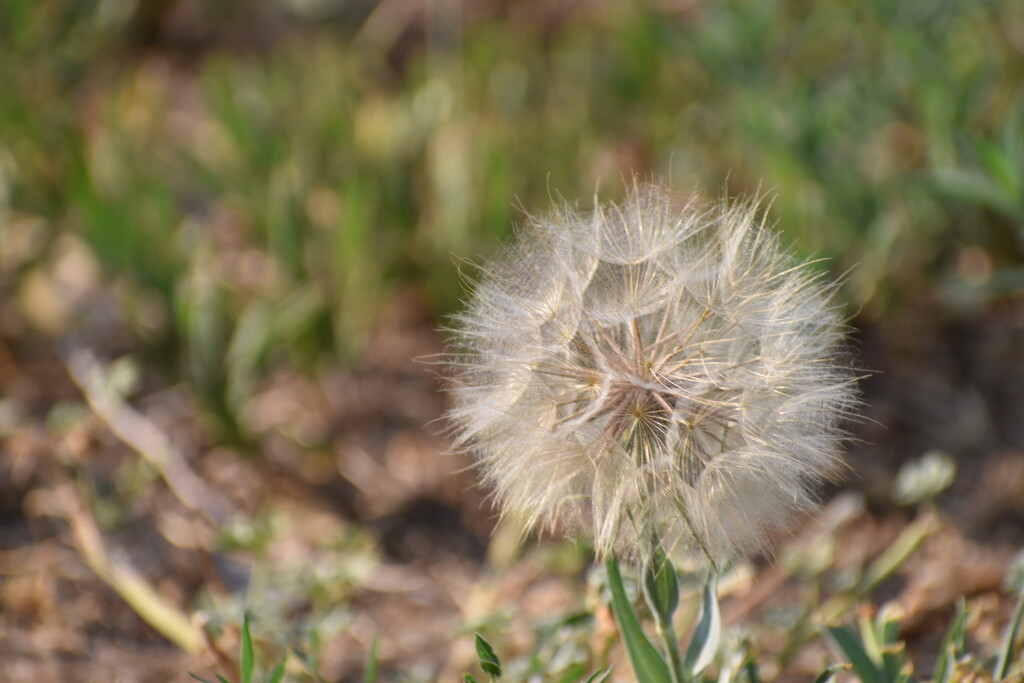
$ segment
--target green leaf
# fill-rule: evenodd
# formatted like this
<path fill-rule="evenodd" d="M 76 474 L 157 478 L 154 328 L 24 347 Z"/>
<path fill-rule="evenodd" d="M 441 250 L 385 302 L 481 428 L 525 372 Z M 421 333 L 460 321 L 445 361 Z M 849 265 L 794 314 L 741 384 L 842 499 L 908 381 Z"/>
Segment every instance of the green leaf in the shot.
<path fill-rule="evenodd" d="M 1024 619 L 1024 591 L 1019 596 L 1014 613 L 1006 627 L 1003 641 L 1000 648 L 998 659 L 993 672 L 994 680 L 1002 680 L 1008 676 L 1014 659 L 1015 644 L 1020 631 L 1021 624 Z"/>
<path fill-rule="evenodd" d="M 367 655 L 364 672 L 364 683 L 374 683 L 377 681 L 378 661 L 379 637 L 374 635 Z"/>
<path fill-rule="evenodd" d="M 571 665 L 559 673 L 558 683 L 579 683 L 582 677 L 585 673 L 586 667 L 581 663 L 576 663 Z M 534 664 L 539 666 L 539 662 L 537 662 L 535 657 Z"/>
<path fill-rule="evenodd" d="M 1021 551 L 1012 559 L 1003 582 L 1003 586 L 1004 590 L 1010 593 L 1024 593 L 1024 551 Z"/>
<path fill-rule="evenodd" d="M 1019 194 L 1024 195 L 1024 98 L 1018 97 L 1001 132 L 1001 141 L 1005 156 L 1014 164 L 1012 170 L 1013 176 L 1016 182 L 1016 190 Z"/>
<path fill-rule="evenodd" d="M 463 673 L 463 683 L 477 683 L 477 679 L 473 675 L 469 673 Z"/>
<path fill-rule="evenodd" d="M 284 675 L 288 652 L 285 651 L 268 677 L 268 683 L 280 683 L 282 680 Z"/>
<path fill-rule="evenodd" d="M 953 674 L 953 668 L 956 664 L 956 659 L 964 653 L 964 641 L 967 631 L 967 604 L 962 596 L 956 602 L 956 615 L 946 634 L 942 639 L 942 644 L 939 648 L 939 657 L 935 664 L 935 683 L 949 683 Z"/>
<path fill-rule="evenodd" d="M 901 674 L 905 659 L 905 645 L 902 643 L 886 646 L 882 651 L 882 656 L 881 665 L 885 680 L 891 682 L 902 680 L 905 676 Z"/>
<path fill-rule="evenodd" d="M 883 607 L 873 620 L 865 614 L 859 621 L 862 647 L 882 675 L 882 680 L 892 683 L 899 679 L 904 660 L 904 646 L 897 641 L 902 613 L 897 607 L 890 605 Z"/>
<path fill-rule="evenodd" d="M 254 666 L 254 658 L 249 625 L 249 618 L 247 614 L 243 616 L 241 646 L 241 650 L 239 667 L 242 683 L 251 683 Z"/>
<path fill-rule="evenodd" d="M 940 192 L 951 199 L 997 212 L 1017 221 L 1024 221 L 1024 209 L 1018 203 L 1017 198 L 1009 194 L 999 186 L 988 179 L 978 174 L 957 169 L 938 169 L 932 173 L 933 184 Z"/>
<path fill-rule="evenodd" d="M 253 393 L 258 377 L 259 366 L 276 346 L 293 345 L 297 339 L 315 324 L 324 311 L 324 297 L 316 283 L 310 283 L 296 288 L 272 304 L 262 300 L 251 301 L 242 311 L 232 333 L 224 357 L 228 386 L 228 397 L 232 406 L 238 406 Z"/>
<path fill-rule="evenodd" d="M 668 667 L 658 652 L 646 637 L 642 630 L 625 591 L 617 561 L 612 555 L 605 560 L 611 597 L 611 606 L 625 647 L 637 679 L 646 683 L 671 683 Z"/>
<path fill-rule="evenodd" d="M 749 649 L 749 643 L 745 643 L 744 648 L 747 651 L 740 668 L 741 672 L 746 673 L 747 679 L 747 683 L 759 683 L 761 681 L 756 657 Z"/>
<path fill-rule="evenodd" d="M 880 667 L 882 660 L 882 646 L 876 628 L 876 624 L 872 622 L 871 618 L 865 613 L 860 616 L 858 623 L 861 647 L 876 667 Z"/>
<path fill-rule="evenodd" d="M 324 679 L 319 669 L 319 659 L 321 650 L 320 645 L 319 629 L 315 628 L 311 628 L 309 632 L 309 649 L 307 661 L 309 668 L 311 674 L 315 676 L 318 681 L 323 681 Z"/>
<path fill-rule="evenodd" d="M 865 682 L 882 681 L 882 673 L 877 667 L 852 630 L 844 626 L 831 626 L 826 628 L 826 634 L 841 652 L 849 661 L 858 677 Z"/>
<path fill-rule="evenodd" d="M 696 676 L 706 668 L 713 660 L 719 645 L 721 633 L 721 620 L 717 596 L 717 573 L 711 572 L 704 588 L 702 603 L 697 618 L 697 622 L 684 658 L 684 666 L 691 675 Z"/>
<path fill-rule="evenodd" d="M 206 679 L 201 677 L 191 672 L 188 672 L 188 675 L 194 679 L 199 681 L 202 683 L 214 683 Z"/>
<path fill-rule="evenodd" d="M 601 683 L 605 681 L 610 674 L 612 670 L 611 666 L 604 669 L 593 673 L 586 679 L 585 683 Z"/>
<path fill-rule="evenodd" d="M 659 544 L 655 542 L 653 555 L 648 562 L 643 575 L 643 591 L 648 604 L 662 622 L 671 624 L 672 616 L 679 605 L 679 596 L 678 577 L 674 567 Z"/>
<path fill-rule="evenodd" d="M 827 668 L 815 679 L 814 683 L 830 683 L 834 677 L 838 672 L 847 670 L 849 667 L 846 665 L 832 665 Z"/>
<path fill-rule="evenodd" d="M 1016 160 L 1012 160 L 1006 155 L 1007 150 L 1002 149 L 996 142 L 985 139 L 979 139 L 974 142 L 974 151 L 979 161 L 991 180 L 995 181 L 1006 193 L 1012 195 L 1018 192 L 1018 188 L 1015 167 Z"/>
<path fill-rule="evenodd" d="M 489 643 L 477 632 L 475 635 L 475 645 L 476 651 L 480 665 L 483 671 L 488 674 L 500 678 L 502 674 L 500 660 Z"/>

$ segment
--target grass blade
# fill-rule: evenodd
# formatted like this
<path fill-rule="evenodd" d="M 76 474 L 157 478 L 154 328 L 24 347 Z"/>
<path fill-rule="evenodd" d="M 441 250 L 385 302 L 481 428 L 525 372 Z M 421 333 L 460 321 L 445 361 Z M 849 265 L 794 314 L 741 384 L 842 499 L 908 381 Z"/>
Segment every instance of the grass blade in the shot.
<path fill-rule="evenodd" d="M 287 658 L 287 651 L 285 651 L 274 668 L 271 672 L 268 678 L 268 683 L 280 683 L 283 679 Z"/>
<path fill-rule="evenodd" d="M 1001 645 L 997 662 L 993 674 L 995 680 L 1004 680 L 1008 675 L 1014 659 L 1015 644 L 1020 631 L 1021 624 L 1024 619 L 1024 593 L 1020 593 L 1014 613 L 1007 625 L 1003 641 Z"/>
<path fill-rule="evenodd" d="M 958 169 L 938 169 L 932 173 L 933 184 L 942 194 L 951 199 L 1000 213 L 1014 220 L 1024 220 L 1024 210 L 1015 202 L 1015 198 L 998 185 L 987 178 L 975 173 Z"/>
<path fill-rule="evenodd" d="M 948 683 L 951 679 L 956 660 L 963 651 L 965 634 L 967 613 L 964 599 L 961 597 L 957 604 L 957 613 L 952 623 L 946 633 L 941 644 L 938 659 L 936 663 L 934 679 L 936 683 Z"/>
<path fill-rule="evenodd" d="M 826 628 L 826 633 L 830 639 L 851 664 L 856 675 L 865 683 L 870 683 L 882 680 L 882 673 L 878 668 L 854 633 L 845 626 L 831 626 Z"/>
<path fill-rule="evenodd" d="M 637 679 L 649 683 L 671 683 L 668 667 L 656 649 L 649 641 L 641 628 L 625 591 L 617 560 L 610 556 L 606 561 L 606 566 L 611 597 L 611 607 L 620 631 L 620 636 L 625 646 Z"/>
<path fill-rule="evenodd" d="M 372 640 L 366 660 L 364 671 L 364 683 L 375 683 L 377 680 L 378 662 L 379 636 L 375 635 Z"/>
<path fill-rule="evenodd" d="M 830 683 L 838 672 L 848 670 L 848 665 L 832 665 L 825 669 L 814 681 L 814 683 Z"/>
<path fill-rule="evenodd" d="M 239 666 L 242 683 L 251 683 L 254 666 L 254 658 L 249 625 L 249 617 L 246 613 L 243 618 L 241 645 L 241 650 Z"/>
<path fill-rule="evenodd" d="M 685 655 L 684 666 L 691 675 L 696 676 L 712 662 L 717 652 L 721 634 L 721 620 L 717 596 L 717 575 L 712 571 L 705 585 L 702 602 L 696 625 Z"/>

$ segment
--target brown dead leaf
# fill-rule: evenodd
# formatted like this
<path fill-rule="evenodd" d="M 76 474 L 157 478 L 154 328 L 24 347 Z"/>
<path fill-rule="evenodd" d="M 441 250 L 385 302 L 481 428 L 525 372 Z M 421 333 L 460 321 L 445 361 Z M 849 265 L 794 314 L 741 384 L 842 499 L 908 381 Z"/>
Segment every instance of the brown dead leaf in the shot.
<path fill-rule="evenodd" d="M 996 589 L 1000 587 L 1013 554 L 1013 549 L 983 546 L 968 539 L 956 528 L 948 524 L 943 529 L 928 539 L 920 550 L 904 567 L 907 583 L 898 601 L 907 613 L 903 622 L 905 630 L 912 630 L 922 622 L 930 612 L 950 606 L 961 595 Z"/>

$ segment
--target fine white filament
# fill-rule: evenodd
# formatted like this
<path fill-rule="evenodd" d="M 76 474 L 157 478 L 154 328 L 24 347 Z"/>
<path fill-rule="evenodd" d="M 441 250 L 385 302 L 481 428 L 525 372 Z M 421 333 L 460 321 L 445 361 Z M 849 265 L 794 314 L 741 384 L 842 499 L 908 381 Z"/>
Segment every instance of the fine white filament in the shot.
<path fill-rule="evenodd" d="M 457 446 L 475 452 L 484 482 L 492 487 L 503 514 L 524 517 L 530 530 L 559 526 L 592 535 L 596 551 L 640 554 L 654 537 L 667 546 L 683 544 L 700 549 L 716 561 L 763 548 L 767 531 L 784 527 L 795 511 L 813 507 L 816 486 L 837 474 L 842 419 L 856 406 L 855 382 L 843 357 L 843 320 L 831 300 L 834 286 L 780 247 L 778 236 L 761 222 L 755 202 L 715 206 L 679 205 L 659 186 L 635 186 L 624 202 L 581 214 L 566 207 L 531 223 L 501 257 L 484 267 L 467 310 L 455 318 L 448 362 L 454 406 L 449 415 Z"/>

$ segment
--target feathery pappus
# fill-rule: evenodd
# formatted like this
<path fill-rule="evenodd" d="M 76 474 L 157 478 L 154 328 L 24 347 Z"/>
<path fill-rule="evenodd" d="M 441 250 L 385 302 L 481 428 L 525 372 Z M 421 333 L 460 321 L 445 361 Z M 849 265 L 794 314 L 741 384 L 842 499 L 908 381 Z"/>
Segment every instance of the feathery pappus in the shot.
<path fill-rule="evenodd" d="M 683 544 L 704 551 L 713 562 L 763 548 L 767 531 L 786 527 L 795 511 L 813 508 L 816 486 L 838 474 L 843 421 L 857 405 L 855 380 L 844 355 L 844 320 L 831 298 L 836 285 L 781 247 L 777 234 L 762 222 L 757 202 L 680 203 L 659 186 L 635 184 L 624 202 L 581 213 L 564 206 L 524 227 L 503 254 L 483 268 L 466 311 L 454 318 L 446 361 L 454 406 L 449 414 L 456 446 L 475 453 L 484 483 L 492 487 L 503 514 L 523 517 L 529 530 L 561 526 L 591 535 L 598 554 L 643 555 L 653 537 L 667 547 Z"/>

